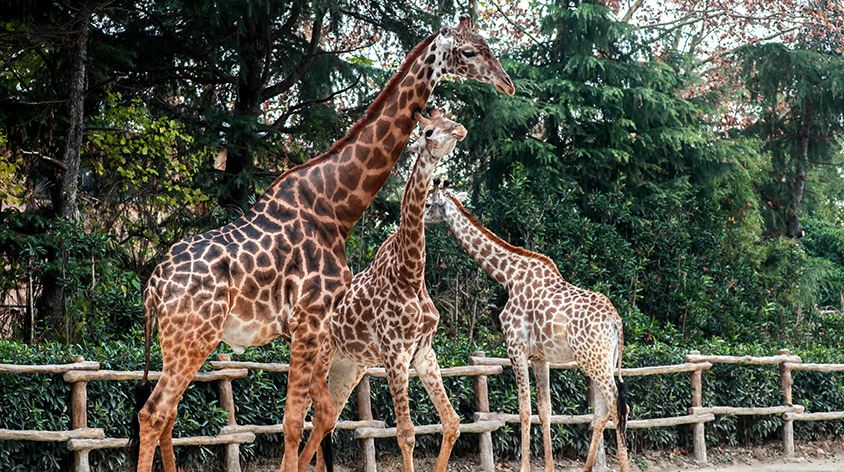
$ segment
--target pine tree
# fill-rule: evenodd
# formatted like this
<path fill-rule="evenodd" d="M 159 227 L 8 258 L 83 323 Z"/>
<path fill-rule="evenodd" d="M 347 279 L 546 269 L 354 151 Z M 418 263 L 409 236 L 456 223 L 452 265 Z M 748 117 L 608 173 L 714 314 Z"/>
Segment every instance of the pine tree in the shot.
<path fill-rule="evenodd" d="M 811 49 L 792 48 L 779 44 L 764 44 L 744 47 L 739 53 L 741 71 L 751 98 L 759 111 L 755 123 L 746 130 L 749 135 L 758 137 L 771 157 L 772 167 L 770 178 L 767 182 L 761 182 L 758 187 L 766 212 L 769 233 L 780 234 L 799 239 L 804 235 L 799 223 L 804 196 L 811 189 L 810 172 L 814 169 L 822 179 L 825 174 L 840 178 L 840 139 L 844 134 L 844 58 L 832 51 L 824 51 L 822 46 Z"/>

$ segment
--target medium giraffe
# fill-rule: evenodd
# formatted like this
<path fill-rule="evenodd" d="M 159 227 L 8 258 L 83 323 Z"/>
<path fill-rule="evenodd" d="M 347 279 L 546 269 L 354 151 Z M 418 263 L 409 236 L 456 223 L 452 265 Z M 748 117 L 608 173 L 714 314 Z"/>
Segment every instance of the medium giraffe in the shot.
<path fill-rule="evenodd" d="M 326 375 L 317 359 L 330 334 L 327 319 L 353 279 L 345 259 L 345 242 L 350 230 L 387 179 L 414 126 L 414 113 L 424 108 L 438 80 L 446 72 L 492 84 L 501 92 L 514 94 L 514 85 L 467 16 L 454 28 L 445 28 L 427 37 L 414 48 L 366 112 L 327 152 L 282 174 L 251 209 L 230 224 L 174 244 L 161 264 L 156 267 L 145 290 L 146 358 L 144 379 L 136 388 L 137 409 L 132 442 L 139 472 L 151 471 L 156 443 L 160 441 L 165 472 L 176 472 L 172 435 L 179 399 L 201 365 L 222 339 L 238 353 L 246 346 L 261 346 L 281 336 L 291 341 L 290 368 L 284 419 L 284 453 L 280 471 L 305 470 L 318 444 L 309 445 L 297 456 L 305 415 L 312 399 L 316 418 L 311 436 L 321 438 L 332 429 L 336 415 L 327 388 Z M 157 317 L 163 361 L 163 374 L 152 392 L 147 380 L 153 313 Z"/>
<path fill-rule="evenodd" d="M 370 267 L 354 276 L 351 287 L 339 304 L 331 319 L 332 344 L 334 351 L 328 381 L 332 401 L 339 415 L 350 394 L 366 372 L 367 367 L 385 366 L 396 418 L 397 438 L 402 453 L 405 472 L 413 472 L 414 427 L 410 417 L 408 394 L 409 367 L 412 363 L 438 412 L 443 425 L 443 437 L 435 472 L 445 472 L 451 450 L 459 434 L 459 418 L 453 409 L 443 386 L 436 357 L 431 345 L 440 319 L 424 283 L 424 273 L 426 256 L 423 215 L 430 181 L 440 159 L 452 151 L 457 141 L 466 138 L 466 128 L 444 117 L 439 110 L 432 110 L 430 121 L 420 114 L 417 118 L 423 128 L 423 135 L 410 149 L 418 156 L 403 193 L 399 228 L 380 246 Z M 318 471 L 323 467 L 318 460 Z"/>
<path fill-rule="evenodd" d="M 542 425 L 546 472 L 554 471 L 550 432 L 550 402 L 549 363 L 577 362 L 580 369 L 592 380 L 597 391 L 592 436 L 585 469 L 592 472 L 602 434 L 609 419 L 614 421 L 618 443 L 618 459 L 621 472 L 630 472 L 625 437 L 625 429 L 627 417 L 626 390 L 620 373 L 623 344 L 623 329 L 621 319 L 611 302 L 602 294 L 582 289 L 570 284 L 562 277 L 553 261 L 546 256 L 509 244 L 481 225 L 448 190 L 445 185 L 437 189 L 437 180 L 425 214 L 425 223 L 445 222 L 463 247 L 492 278 L 508 291 L 508 300 L 499 316 L 518 388 L 521 435 L 521 472 L 530 471 L 530 420 L 531 412 L 528 361 L 533 361 L 537 390 L 539 417 Z M 612 380 L 617 366 L 619 375 L 617 384 Z"/>

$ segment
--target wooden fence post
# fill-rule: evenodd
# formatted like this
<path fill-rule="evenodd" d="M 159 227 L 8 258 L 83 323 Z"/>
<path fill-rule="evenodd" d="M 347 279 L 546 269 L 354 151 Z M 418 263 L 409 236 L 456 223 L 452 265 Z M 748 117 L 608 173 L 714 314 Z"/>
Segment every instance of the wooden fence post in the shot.
<path fill-rule="evenodd" d="M 369 375 L 364 375 L 356 389 L 359 416 L 361 420 L 373 420 L 371 404 L 370 382 Z M 362 441 L 362 445 L 364 465 L 364 472 L 376 472 L 377 468 L 376 463 L 375 438 L 365 438 L 360 441 Z"/>
<path fill-rule="evenodd" d="M 87 382 L 75 382 L 71 384 L 71 415 L 72 429 L 88 428 L 87 415 Z M 73 451 L 74 468 L 75 472 L 90 472 L 89 453 L 88 449 Z M 84 356 L 77 356 L 72 360 L 75 362 L 84 362 Z"/>
<path fill-rule="evenodd" d="M 218 381 L 218 386 L 220 406 L 228 412 L 228 425 L 237 425 L 236 414 L 231 380 L 226 378 Z M 225 459 L 225 468 L 226 472 L 241 472 L 239 449 L 239 443 L 230 443 L 226 444 Z M 220 361 L 230 361 L 231 357 L 227 354 L 219 354 L 216 358 Z"/>
<path fill-rule="evenodd" d="M 481 464 L 481 470 L 484 472 L 493 472 L 495 471 L 491 432 L 484 432 L 479 434 L 479 452 Z M 477 412 L 482 413 L 489 413 L 490 409 L 488 393 L 488 383 L 487 376 L 483 375 L 475 376 L 474 388 L 475 386 L 475 399 Z M 485 351 L 477 351 L 472 354 L 472 357 L 485 357 Z M 472 365 L 477 363 L 472 359 Z"/>
<path fill-rule="evenodd" d="M 781 383 L 784 405 L 793 406 L 793 399 L 792 390 L 793 382 L 791 369 L 785 366 L 785 362 L 780 363 Z M 789 457 L 794 455 L 794 421 L 784 414 L 783 417 L 783 433 L 784 455 Z M 790 356 L 791 352 L 787 349 L 782 349 L 778 352 L 782 355 Z"/>
<path fill-rule="evenodd" d="M 600 439 L 598 447 L 597 454 L 594 466 L 597 471 L 607 471 L 607 464 L 606 453 L 603 436 Z M 593 414 L 595 408 L 597 391 L 594 387 L 594 383 L 592 379 L 588 377 L 588 400 L 590 409 Z M 592 428 L 592 423 L 590 423 L 590 431 Z"/>
<path fill-rule="evenodd" d="M 694 460 L 699 463 L 705 463 L 708 461 L 707 456 L 707 452 L 705 438 L 705 422 L 693 423 L 693 444 Z M 693 390 L 692 403 L 692 408 L 698 407 L 702 407 L 702 368 L 691 372 L 691 385 Z M 699 351 L 691 351 L 689 355 L 700 355 Z"/>

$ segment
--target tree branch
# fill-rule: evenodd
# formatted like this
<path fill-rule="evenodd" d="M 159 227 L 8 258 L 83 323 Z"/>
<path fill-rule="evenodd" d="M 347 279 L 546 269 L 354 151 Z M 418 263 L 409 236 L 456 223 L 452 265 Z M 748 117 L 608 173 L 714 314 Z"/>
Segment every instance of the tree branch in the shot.
<path fill-rule="evenodd" d="M 620 21 L 627 23 L 641 6 L 644 2 L 644 0 L 635 0 L 633 4 L 629 8 Z"/>
<path fill-rule="evenodd" d="M 295 71 L 282 81 L 275 84 L 264 89 L 260 96 L 262 102 L 274 97 L 288 90 L 302 77 L 309 67 L 316 55 L 321 35 L 322 25 L 326 12 L 322 11 L 317 13 L 312 26 L 311 35 L 307 51 Z"/>
<path fill-rule="evenodd" d="M 61 161 L 52 157 L 43 154 L 39 152 L 23 150 L 19 152 L 25 156 L 35 157 L 43 161 L 58 167 L 63 170 L 67 170 L 67 166 Z"/>
<path fill-rule="evenodd" d="M 283 129 L 284 123 L 293 115 L 297 113 L 301 110 L 312 105 L 329 101 L 335 97 L 344 93 L 350 90 L 358 85 L 362 79 L 362 75 L 359 75 L 355 81 L 350 85 L 337 91 L 333 92 L 326 96 L 316 99 L 309 100 L 293 105 L 280 117 L 273 123 L 272 127 L 279 129 Z"/>
<path fill-rule="evenodd" d="M 536 39 L 533 35 L 528 32 L 523 28 L 508 17 L 503 11 L 496 0 L 490 2 L 494 5 L 496 9 L 502 16 L 507 22 L 524 34 L 529 38 L 537 45 L 547 50 L 548 50 L 547 44 L 541 42 Z"/>

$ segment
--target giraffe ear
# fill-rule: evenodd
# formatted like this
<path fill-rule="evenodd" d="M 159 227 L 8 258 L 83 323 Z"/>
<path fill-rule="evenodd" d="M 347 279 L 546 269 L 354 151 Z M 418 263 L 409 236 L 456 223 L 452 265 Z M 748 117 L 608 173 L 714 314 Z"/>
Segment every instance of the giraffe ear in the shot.
<path fill-rule="evenodd" d="M 462 192 L 454 192 L 453 195 L 456 199 L 462 203 L 466 201 L 468 198 L 468 193 L 464 191 L 460 191 Z"/>

